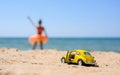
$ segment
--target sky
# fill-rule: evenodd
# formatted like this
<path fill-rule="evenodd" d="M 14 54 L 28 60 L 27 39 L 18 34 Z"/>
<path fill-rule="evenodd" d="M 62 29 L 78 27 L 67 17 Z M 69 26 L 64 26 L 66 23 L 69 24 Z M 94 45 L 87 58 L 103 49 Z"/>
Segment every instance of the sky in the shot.
<path fill-rule="evenodd" d="M 27 16 L 30 16 L 35 24 L 38 25 L 38 20 L 41 19 L 42 19 L 43 23 L 42 24 L 46 30 L 49 37 L 120 37 L 120 0 L 0 0 L 0 37 L 28 37 L 33 35 L 36 34 L 36 30 L 34 27 L 27 18 Z"/>

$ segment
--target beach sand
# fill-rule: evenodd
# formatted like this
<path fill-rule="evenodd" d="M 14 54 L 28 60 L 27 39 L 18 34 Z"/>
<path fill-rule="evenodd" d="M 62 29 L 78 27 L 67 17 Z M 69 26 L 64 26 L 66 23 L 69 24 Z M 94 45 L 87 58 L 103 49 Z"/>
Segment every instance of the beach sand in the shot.
<path fill-rule="evenodd" d="M 20 50 L 12 48 L 0 48 L 0 75 L 120 75 L 120 55 L 119 53 L 111 52 L 99 52 L 95 51 L 90 53 L 95 57 L 95 59 L 100 67 L 86 66 L 79 66 L 72 64 L 70 65 L 66 64 L 62 64 L 60 60 L 61 57 L 66 54 L 66 51 L 54 50 L 50 49 L 44 50 Z"/>

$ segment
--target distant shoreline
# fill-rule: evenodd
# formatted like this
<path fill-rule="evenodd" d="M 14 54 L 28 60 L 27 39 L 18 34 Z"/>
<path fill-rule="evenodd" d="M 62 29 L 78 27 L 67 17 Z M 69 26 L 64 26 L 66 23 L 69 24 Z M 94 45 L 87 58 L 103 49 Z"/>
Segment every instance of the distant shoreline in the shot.
<path fill-rule="evenodd" d="M 120 51 L 115 51 L 109 50 L 111 51 L 107 51 L 101 50 L 103 51 L 99 50 L 88 50 L 86 51 L 93 52 L 109 52 L 120 53 Z M 29 49 L 27 50 L 21 49 L 9 47 L 0 47 L 0 49 L 12 49 L 24 51 L 29 51 L 33 49 Z M 55 51 L 53 50 L 64 51 L 68 51 L 68 50 L 64 50 L 56 49 L 42 49 L 44 50 L 39 49 L 36 49 L 32 51 L 43 51 L 48 50 L 52 50 Z M 79 50 L 84 50 L 82 49 L 81 49 Z M 69 52 L 70 51 L 71 51 L 70 49 Z M 73 48 L 73 50 L 74 50 L 74 49 Z"/>
<path fill-rule="evenodd" d="M 54 38 L 54 39 L 58 38 L 59 39 L 120 39 L 120 37 L 49 37 L 50 39 Z M 28 37 L 0 37 L 1 38 L 30 38 Z"/>

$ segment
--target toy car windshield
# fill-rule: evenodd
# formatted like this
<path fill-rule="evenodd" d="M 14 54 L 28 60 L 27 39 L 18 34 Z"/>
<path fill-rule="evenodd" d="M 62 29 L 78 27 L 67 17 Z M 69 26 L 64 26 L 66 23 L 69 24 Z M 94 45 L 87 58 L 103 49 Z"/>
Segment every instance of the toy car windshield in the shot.
<path fill-rule="evenodd" d="M 88 52 L 84 52 L 85 55 L 87 55 L 91 56 L 92 55 Z"/>

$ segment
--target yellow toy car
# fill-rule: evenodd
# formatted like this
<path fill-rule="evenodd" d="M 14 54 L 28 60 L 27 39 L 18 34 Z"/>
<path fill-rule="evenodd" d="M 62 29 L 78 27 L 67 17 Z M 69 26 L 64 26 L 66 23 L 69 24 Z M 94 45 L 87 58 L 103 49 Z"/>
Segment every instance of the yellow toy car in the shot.
<path fill-rule="evenodd" d="M 88 51 L 84 50 L 71 50 L 73 51 L 68 51 L 66 55 L 61 58 L 61 63 L 74 63 L 80 65 L 80 66 L 84 64 L 87 64 L 96 66 L 97 65 L 95 60 L 94 59 L 94 58 Z"/>

